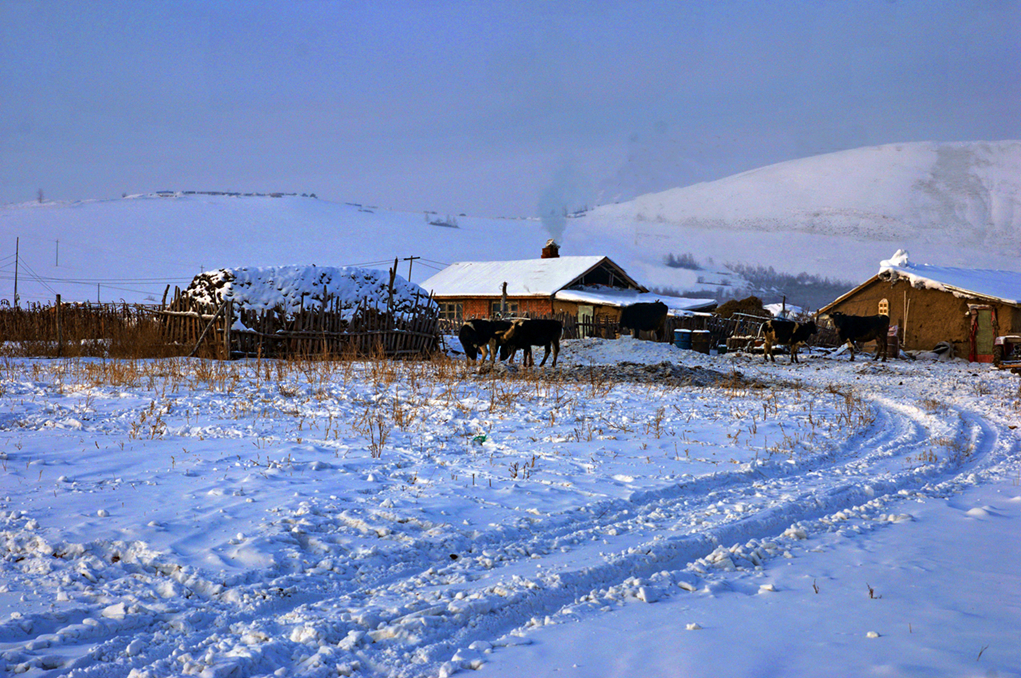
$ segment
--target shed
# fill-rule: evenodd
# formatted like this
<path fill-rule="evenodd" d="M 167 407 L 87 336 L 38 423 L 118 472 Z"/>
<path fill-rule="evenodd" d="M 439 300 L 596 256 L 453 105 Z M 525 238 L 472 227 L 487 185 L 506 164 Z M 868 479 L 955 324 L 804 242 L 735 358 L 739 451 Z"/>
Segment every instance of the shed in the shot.
<path fill-rule="evenodd" d="M 972 361 L 989 362 L 993 361 L 993 343 L 996 336 L 1021 332 L 1021 272 L 956 268 L 912 263 L 906 250 L 898 250 L 891 259 L 882 261 L 877 274 L 821 309 L 820 314 L 836 311 L 854 315 L 888 315 L 904 350 L 928 350 L 945 341 L 953 343 L 956 354 Z"/>

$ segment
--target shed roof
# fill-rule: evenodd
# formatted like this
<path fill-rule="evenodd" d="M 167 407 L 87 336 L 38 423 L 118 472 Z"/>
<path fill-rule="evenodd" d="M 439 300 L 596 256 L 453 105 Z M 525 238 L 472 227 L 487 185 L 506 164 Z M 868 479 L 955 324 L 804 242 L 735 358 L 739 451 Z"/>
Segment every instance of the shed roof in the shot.
<path fill-rule="evenodd" d="M 871 278 L 822 308 L 819 312 L 824 312 L 876 280 L 895 282 L 900 279 L 906 280 L 916 288 L 925 288 L 948 292 L 959 296 L 1000 302 L 1016 306 L 1021 304 L 1021 272 L 945 267 L 910 262 L 908 252 L 899 249 L 891 259 L 880 262 L 879 272 Z"/>
<path fill-rule="evenodd" d="M 606 256 L 568 256 L 562 257 L 508 261 L 474 262 L 462 262 L 454 263 L 422 283 L 423 287 L 432 291 L 435 298 L 450 297 L 496 297 L 501 295 L 503 282 L 507 282 L 507 295 L 511 297 L 548 297 L 573 284 L 580 284 L 585 275 L 601 267 L 606 267 L 627 284 L 635 288 L 644 289 Z"/>
<path fill-rule="evenodd" d="M 912 263 L 908 258 L 908 253 L 904 250 L 898 250 L 892 258 L 880 263 L 879 277 L 885 280 L 892 281 L 902 278 L 909 280 L 913 286 L 949 291 L 971 296 L 984 297 L 1001 301 L 1014 305 L 1021 304 L 1021 272 L 955 268 Z"/>

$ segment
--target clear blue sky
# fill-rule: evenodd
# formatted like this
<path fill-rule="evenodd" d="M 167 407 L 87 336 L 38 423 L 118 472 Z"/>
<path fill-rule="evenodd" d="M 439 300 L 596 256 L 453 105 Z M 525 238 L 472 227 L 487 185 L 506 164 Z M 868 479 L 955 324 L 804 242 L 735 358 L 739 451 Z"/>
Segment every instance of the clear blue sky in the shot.
<path fill-rule="evenodd" d="M 591 203 L 713 179 L 774 162 L 854 147 L 906 141 L 959 141 L 1021 138 L 1021 1 L 620 2 L 270 1 L 0 1 L 0 203 L 34 200 L 40 188 L 47 199 L 105 198 L 164 189 L 315 192 L 320 198 L 488 216 L 535 214 L 540 204 Z"/>

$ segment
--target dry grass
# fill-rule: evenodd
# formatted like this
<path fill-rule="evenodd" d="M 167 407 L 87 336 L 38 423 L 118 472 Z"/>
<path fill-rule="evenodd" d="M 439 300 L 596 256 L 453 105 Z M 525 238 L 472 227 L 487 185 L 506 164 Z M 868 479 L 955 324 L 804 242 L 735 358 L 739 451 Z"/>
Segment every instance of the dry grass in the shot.
<path fill-rule="evenodd" d="M 525 422 L 527 439 L 568 442 L 629 439 L 645 446 L 673 438 L 686 449 L 699 441 L 688 441 L 683 425 L 694 417 L 740 422 L 730 444 L 747 444 L 759 433 L 754 445 L 765 455 L 790 457 L 816 446 L 817 433 L 840 437 L 873 421 L 870 406 L 851 392 L 837 390 L 839 407 L 820 416 L 814 396 L 801 390 L 754 389 L 745 381 L 699 387 L 717 395 L 713 410 L 671 403 L 680 386 L 623 383 L 613 372 L 592 370 L 582 379 L 567 379 L 558 369 L 480 368 L 475 364 L 438 355 L 428 360 L 399 360 L 376 355 L 366 359 L 351 355 L 227 361 L 173 357 L 160 359 L 68 357 L 58 361 L 0 359 L 0 388 L 27 372 L 33 381 L 52 384 L 61 392 L 87 391 L 99 387 L 144 390 L 151 403 L 134 414 L 129 433 L 132 439 L 157 439 L 165 436 L 171 406 L 180 402 L 176 395 L 193 391 L 230 395 L 208 401 L 220 411 L 207 414 L 234 419 L 294 418 L 292 424 L 275 428 L 280 439 L 335 441 L 354 433 L 362 449 L 375 459 L 383 458 L 394 445 L 406 450 L 439 412 L 448 411 L 453 415 L 452 436 L 461 438 L 474 456 L 485 449 L 470 442 L 502 418 Z M 619 388 L 638 389 L 638 397 L 665 404 L 622 413 L 603 406 Z M 514 479 L 532 478 L 538 470 L 534 459 L 527 465 L 510 460 L 503 465 Z M 765 421 L 785 418 L 778 437 L 763 442 L 759 428 Z M 260 450 L 281 442 L 260 440 L 253 444 Z M 802 422 L 786 427 L 786 417 Z M 676 441 L 672 453 L 681 458 Z M 187 413 L 185 419 L 207 415 Z M 347 453 L 338 443 L 338 455 Z"/>

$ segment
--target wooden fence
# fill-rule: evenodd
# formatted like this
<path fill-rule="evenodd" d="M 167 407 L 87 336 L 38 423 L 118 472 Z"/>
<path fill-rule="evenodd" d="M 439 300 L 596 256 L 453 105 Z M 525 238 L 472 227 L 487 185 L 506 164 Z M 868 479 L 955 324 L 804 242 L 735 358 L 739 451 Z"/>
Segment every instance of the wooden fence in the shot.
<path fill-rule="evenodd" d="M 174 298 L 166 308 L 158 311 L 164 322 L 166 341 L 171 344 L 189 348 L 192 354 L 218 358 L 303 356 L 382 355 L 390 356 L 427 355 L 437 350 L 439 339 L 437 309 L 427 296 L 417 300 L 413 307 L 396 312 L 391 299 L 383 309 L 376 305 L 346 305 L 338 298 L 328 296 L 321 305 L 286 314 L 282 309 L 258 310 L 243 307 L 228 301 L 216 306 L 201 303 L 175 289 Z"/>
<path fill-rule="evenodd" d="M 30 304 L 24 307 L 0 307 L 0 341 L 4 342 L 5 351 L 17 354 L 47 356 L 100 356 L 107 355 L 136 357 L 140 353 L 152 353 L 160 340 L 160 326 L 157 319 L 157 306 L 129 304 L 62 303 L 58 294 L 55 304 Z"/>

